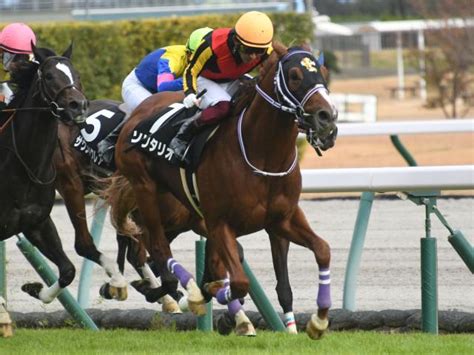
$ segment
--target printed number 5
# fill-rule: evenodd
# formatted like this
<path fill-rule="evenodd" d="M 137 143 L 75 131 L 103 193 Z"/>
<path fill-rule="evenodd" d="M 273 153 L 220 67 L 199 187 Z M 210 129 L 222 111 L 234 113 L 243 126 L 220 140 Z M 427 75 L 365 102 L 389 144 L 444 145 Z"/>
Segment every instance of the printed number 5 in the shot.
<path fill-rule="evenodd" d="M 103 109 L 87 117 L 86 122 L 88 126 L 87 127 L 82 129 L 81 132 L 82 135 L 87 142 L 91 142 L 95 140 L 100 132 L 101 124 L 100 120 L 97 117 L 104 116 L 110 119 L 114 114 L 115 113 L 111 111 L 106 109 Z M 90 126 L 92 126 L 92 131 L 88 132 Z"/>

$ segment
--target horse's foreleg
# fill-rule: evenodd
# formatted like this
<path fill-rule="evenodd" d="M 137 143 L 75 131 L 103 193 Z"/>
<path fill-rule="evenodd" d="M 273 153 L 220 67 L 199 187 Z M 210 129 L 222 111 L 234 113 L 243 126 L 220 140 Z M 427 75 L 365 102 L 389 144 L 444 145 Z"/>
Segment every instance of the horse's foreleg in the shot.
<path fill-rule="evenodd" d="M 25 237 L 45 255 L 50 260 L 59 268 L 59 280 L 48 288 L 43 288 L 43 285 L 39 283 L 24 284 L 21 289 L 34 297 L 39 299 L 45 303 L 49 303 L 55 299 L 63 289 L 73 281 L 75 274 L 75 270 L 74 266 L 65 254 L 55 226 L 50 217 L 37 229 L 28 231 L 24 233 Z"/>
<path fill-rule="evenodd" d="M 229 289 L 230 282 L 224 265 L 219 255 L 215 253 L 218 251 L 211 247 L 213 241 L 207 240 L 206 244 L 205 267 L 203 281 L 203 287 L 209 295 L 217 297 L 217 294 L 223 290 Z M 228 313 L 224 313 L 217 322 L 217 329 L 220 334 L 227 335 L 234 329 L 237 336 L 255 336 L 256 334 L 255 328 L 247 316 L 241 303 L 240 299 L 234 299 L 227 303 Z M 239 261 L 242 261 L 239 254 Z"/>
<path fill-rule="evenodd" d="M 69 174 L 58 174 L 57 187 L 63 197 L 69 216 L 75 231 L 75 250 L 79 255 L 100 265 L 111 279 L 109 282 L 104 285 L 108 292 L 105 298 L 114 298 L 118 300 L 125 300 L 127 297 L 127 283 L 124 277 L 120 271 L 116 262 L 106 256 L 97 249 L 89 232 L 87 224 L 87 219 L 85 207 L 84 190 L 82 182 L 75 173 L 71 170 Z"/>
<path fill-rule="evenodd" d="M 209 226 L 209 239 L 211 242 L 209 250 L 213 255 L 217 255 L 222 261 L 229 274 L 230 282 L 228 286 L 224 286 L 219 289 L 215 295 L 219 303 L 223 304 L 227 304 L 231 301 L 243 298 L 247 295 L 249 288 L 249 281 L 245 273 L 240 259 L 240 255 L 235 233 L 230 228 L 227 224 L 223 223 L 213 227 Z"/>
<path fill-rule="evenodd" d="M 330 259 L 330 248 L 327 242 L 314 233 L 308 223 L 301 208 L 298 208 L 290 219 L 283 221 L 276 226 L 271 228 L 271 232 L 276 234 L 279 237 L 285 238 L 297 244 L 308 248 L 314 253 L 319 269 L 319 286 L 317 298 L 318 311 L 317 314 L 313 314 L 310 320 L 307 324 L 306 330 L 309 336 L 314 339 L 319 339 L 328 328 L 328 312 L 331 305 L 330 286 L 330 273 L 329 269 Z"/>
<path fill-rule="evenodd" d="M 269 233 L 272 255 L 273 265 L 277 281 L 276 290 L 279 302 L 283 311 L 285 319 L 285 325 L 288 333 L 293 334 L 297 334 L 297 330 L 294 313 L 293 312 L 293 298 L 292 291 L 288 275 L 288 259 L 289 241 L 286 239 L 278 237 Z"/>
<path fill-rule="evenodd" d="M 0 336 L 5 337 L 9 337 L 13 336 L 12 320 L 7 310 L 6 306 L 6 302 L 3 297 L 0 296 Z"/>
<path fill-rule="evenodd" d="M 149 244 L 147 246 L 149 253 L 158 269 L 162 280 L 162 290 L 158 288 L 155 293 L 156 301 L 164 295 L 163 291 L 167 293 L 175 291 L 177 287 L 176 277 L 188 293 L 188 300 L 189 306 L 192 312 L 198 315 L 205 314 L 206 310 L 204 303 L 204 299 L 200 290 L 191 274 L 180 264 L 172 257 L 169 243 L 165 235 L 161 219 L 161 213 L 159 209 L 159 199 L 155 182 L 143 176 L 139 181 L 131 181 L 135 194 L 139 210 L 147 229 Z"/>
<path fill-rule="evenodd" d="M 174 298 L 167 294 L 162 297 L 158 299 L 158 302 L 162 304 L 162 311 L 169 313 L 182 313 L 180 307 Z M 144 279 L 148 281 L 150 285 L 150 288 L 154 289 L 159 287 L 160 285 L 157 278 L 147 263 L 145 262 L 141 268 L 141 270 Z"/>

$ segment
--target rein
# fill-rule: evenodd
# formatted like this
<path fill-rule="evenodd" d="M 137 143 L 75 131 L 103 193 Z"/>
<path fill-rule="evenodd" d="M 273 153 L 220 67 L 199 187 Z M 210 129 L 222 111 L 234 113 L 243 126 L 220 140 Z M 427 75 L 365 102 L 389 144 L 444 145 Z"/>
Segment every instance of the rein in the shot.
<path fill-rule="evenodd" d="M 278 63 L 278 67 L 275 74 L 274 81 L 274 87 L 277 98 L 282 98 L 285 103 L 282 103 L 279 99 L 275 100 L 269 95 L 257 84 L 255 86 L 257 92 L 263 98 L 272 106 L 281 111 L 295 115 L 298 128 L 307 130 L 304 117 L 312 116 L 304 111 L 304 106 L 311 96 L 324 90 L 327 93 L 326 85 L 322 84 L 317 84 L 307 92 L 301 101 L 294 96 L 288 88 L 285 80 L 282 63 L 286 61 L 290 57 L 295 54 L 300 54 L 302 53 L 311 55 L 310 52 L 299 50 L 286 54 Z M 295 156 L 291 165 L 286 171 L 280 172 L 268 172 L 257 168 L 250 162 L 247 156 L 243 140 L 242 129 L 242 125 L 245 108 L 239 116 L 237 133 L 240 148 L 245 161 L 252 169 L 255 174 L 266 176 L 281 177 L 290 174 L 296 167 L 298 158 L 297 149 L 295 146 Z M 321 155 L 321 153 L 317 149 L 318 155 Z"/>
<path fill-rule="evenodd" d="M 55 181 L 57 174 L 56 170 L 54 168 L 54 164 L 53 167 L 53 175 L 51 179 L 43 181 L 31 170 L 21 156 L 19 155 L 15 136 L 14 131 L 14 125 L 13 121 L 11 126 L 12 134 L 12 141 L 13 149 L 10 148 L 5 146 L 1 147 L 5 149 L 12 152 L 21 164 L 26 171 L 30 181 L 39 185 L 51 185 Z"/>
<path fill-rule="evenodd" d="M 49 61 L 53 59 L 67 60 L 70 64 L 70 60 L 68 58 L 59 56 L 52 56 L 47 58 L 44 62 L 41 63 L 37 71 L 37 82 L 40 93 L 43 99 L 49 106 L 48 108 L 55 117 L 58 118 L 60 117 L 59 112 L 61 111 L 65 111 L 65 108 L 60 107 L 56 101 L 59 96 L 66 90 L 72 88 L 81 91 L 75 84 L 74 82 L 63 87 L 53 96 L 49 93 L 46 85 L 42 79 L 42 67 Z"/>
<path fill-rule="evenodd" d="M 254 173 L 260 175 L 265 176 L 276 177 L 280 177 L 285 176 L 291 173 L 295 168 L 297 164 L 298 156 L 297 148 L 295 146 L 295 156 L 293 161 L 290 167 L 286 171 L 282 172 L 269 172 L 259 169 L 252 164 L 249 160 L 247 156 L 243 140 L 242 127 L 243 117 L 246 110 L 245 108 L 239 116 L 238 125 L 238 130 L 237 128 L 239 144 L 243 156 L 245 161 L 252 169 Z"/>
<path fill-rule="evenodd" d="M 37 107 L 17 108 L 13 108 L 0 110 L 2 112 L 12 112 L 12 114 L 5 123 L 0 128 L 0 134 L 3 132 L 7 125 L 11 122 L 12 140 L 13 149 L 4 146 L 4 148 L 12 152 L 26 171 L 31 182 L 41 185 L 51 185 L 55 181 L 57 174 L 53 164 L 53 175 L 50 179 L 42 180 L 32 171 L 20 155 L 18 151 L 15 134 L 13 118 L 15 117 L 16 112 L 33 111 L 37 112 L 40 111 L 44 112 L 49 111 L 56 118 L 60 118 L 59 111 L 65 111 L 65 108 L 61 108 L 56 101 L 59 96 L 67 89 L 72 88 L 79 90 L 74 83 L 66 85 L 59 90 L 53 97 L 48 91 L 46 85 L 42 79 L 42 74 L 41 70 L 45 63 L 51 59 L 60 58 L 63 60 L 69 58 L 57 56 L 50 56 L 38 67 L 37 74 L 37 92 L 33 92 L 33 96 L 40 94 L 42 99 L 50 107 Z"/>
<path fill-rule="evenodd" d="M 286 105 L 279 100 L 275 100 L 262 90 L 258 84 L 256 84 L 256 91 L 271 105 L 279 110 L 295 115 L 297 119 L 298 127 L 303 128 L 305 127 L 304 116 L 308 117 L 312 115 L 307 113 L 304 110 L 304 106 L 311 96 L 316 93 L 323 91 L 327 91 L 325 84 L 317 84 L 307 92 L 301 101 L 294 96 L 288 88 L 284 75 L 283 68 L 283 63 L 294 54 L 300 54 L 302 53 L 310 55 L 312 54 L 306 51 L 298 50 L 287 54 L 279 61 L 277 70 L 274 79 L 274 87 L 277 98 L 282 98 Z"/>

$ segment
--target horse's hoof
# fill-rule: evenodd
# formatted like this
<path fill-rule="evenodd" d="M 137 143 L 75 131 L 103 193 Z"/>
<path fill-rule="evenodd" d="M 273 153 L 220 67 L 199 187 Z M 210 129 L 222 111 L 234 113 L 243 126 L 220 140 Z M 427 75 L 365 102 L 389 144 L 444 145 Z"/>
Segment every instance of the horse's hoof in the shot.
<path fill-rule="evenodd" d="M 22 285 L 21 290 L 29 294 L 31 296 L 35 298 L 40 299 L 39 294 L 43 287 L 43 284 L 36 282 L 32 282 L 34 283 L 29 283 Z"/>
<path fill-rule="evenodd" d="M 0 335 L 5 338 L 14 336 L 13 335 L 13 329 L 11 323 L 7 324 L 0 324 Z"/>
<path fill-rule="evenodd" d="M 308 322 L 306 327 L 306 331 L 308 335 L 311 339 L 318 340 L 324 335 L 328 327 L 328 320 L 326 319 L 323 320 L 319 318 L 316 314 L 313 314 Z"/>
<path fill-rule="evenodd" d="M 225 286 L 225 284 L 223 280 L 217 280 L 219 281 L 214 281 L 207 283 L 206 282 L 203 286 L 204 291 L 210 294 L 211 295 L 215 296 L 219 290 Z"/>
<path fill-rule="evenodd" d="M 298 334 L 298 332 L 296 327 L 297 326 L 293 324 L 293 325 L 287 327 L 286 329 L 288 334 Z"/>
<path fill-rule="evenodd" d="M 122 301 L 126 300 L 128 296 L 128 292 L 127 287 L 119 287 L 109 286 L 109 293 L 112 298 L 119 301 Z"/>
<path fill-rule="evenodd" d="M 241 309 L 236 313 L 234 317 L 236 325 L 235 330 L 236 335 L 241 336 L 256 336 L 256 332 L 254 327 L 253 325 L 243 310 Z"/>
<path fill-rule="evenodd" d="M 12 322 L 11 318 L 6 308 L 6 303 L 4 299 L 0 295 L 0 336 L 6 337 L 10 337 L 13 335 Z"/>
<path fill-rule="evenodd" d="M 189 308 L 193 314 L 200 316 L 206 314 L 206 310 L 205 301 L 200 289 L 197 285 L 194 279 L 190 279 L 186 287 L 188 292 L 188 304 Z"/>
<path fill-rule="evenodd" d="M 224 335 L 229 335 L 235 327 L 236 323 L 234 319 L 228 312 L 224 312 L 221 317 L 218 318 L 216 323 L 216 327 L 219 334 Z"/>
<path fill-rule="evenodd" d="M 169 295 L 165 295 L 164 297 L 160 299 L 162 304 L 162 312 L 170 313 L 174 314 L 178 314 L 182 313 L 182 311 L 180 307 L 176 301 L 170 296 Z"/>
<path fill-rule="evenodd" d="M 188 306 L 191 312 L 196 315 L 199 316 L 205 315 L 207 310 L 204 302 L 204 298 L 202 302 L 192 302 L 189 298 L 188 300 Z"/>
<path fill-rule="evenodd" d="M 109 283 L 105 283 L 100 287 L 99 292 L 100 296 L 104 298 L 105 299 L 110 300 L 113 298 L 109 291 L 110 285 Z"/>
<path fill-rule="evenodd" d="M 245 322 L 236 326 L 235 331 L 236 335 L 239 336 L 245 336 L 252 337 L 256 336 L 256 331 L 252 323 L 250 322 Z"/>

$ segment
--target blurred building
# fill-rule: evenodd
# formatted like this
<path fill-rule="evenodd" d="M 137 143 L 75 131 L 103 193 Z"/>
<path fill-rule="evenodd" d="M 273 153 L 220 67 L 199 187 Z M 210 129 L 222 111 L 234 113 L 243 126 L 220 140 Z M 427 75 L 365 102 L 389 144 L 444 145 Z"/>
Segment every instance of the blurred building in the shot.
<path fill-rule="evenodd" d="M 304 5 L 304 1 L 286 0 L 277 1 L 265 0 L 243 0 L 235 1 L 229 0 L 0 0 L 0 22 L 22 21 L 24 22 L 62 20 L 109 20 L 168 16 L 186 16 L 213 13 L 240 12 L 255 10 L 269 12 L 292 11 Z"/>

